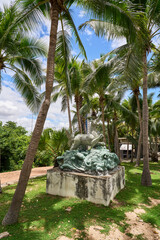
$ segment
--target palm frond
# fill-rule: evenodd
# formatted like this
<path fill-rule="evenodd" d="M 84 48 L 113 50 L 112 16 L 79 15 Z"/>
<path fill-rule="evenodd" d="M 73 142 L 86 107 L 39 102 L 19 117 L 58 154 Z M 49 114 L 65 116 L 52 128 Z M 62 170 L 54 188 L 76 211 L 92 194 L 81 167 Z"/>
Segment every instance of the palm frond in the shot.
<path fill-rule="evenodd" d="M 119 26 L 125 29 L 128 31 L 130 40 L 134 41 L 136 36 L 137 22 L 139 17 L 139 13 L 136 8 L 136 5 L 134 4 L 130 1 L 119 1 L 121 0 L 114 1 L 110 0 L 106 1 L 98 0 L 89 0 L 87 1 L 83 0 L 81 1 L 79 0 L 78 3 L 80 5 L 89 12 L 89 14 L 93 16 L 93 17 L 102 21 L 106 21 Z"/>
<path fill-rule="evenodd" d="M 67 103 L 67 95 L 63 95 L 61 105 L 61 111 L 64 112 L 65 112 L 68 106 Z"/>
<path fill-rule="evenodd" d="M 92 19 L 88 21 L 87 21 L 79 26 L 79 30 L 86 28 L 87 26 L 94 30 L 95 34 L 98 36 L 104 37 L 108 39 L 108 40 L 116 38 L 120 38 L 124 37 L 126 33 L 124 29 L 125 28 L 123 28 L 119 26 L 113 25 L 112 23 L 105 21 L 101 21 L 96 19 Z"/>
<path fill-rule="evenodd" d="M 63 13 L 63 18 L 64 18 L 67 24 L 67 25 L 71 27 L 72 34 L 74 34 L 77 44 L 78 42 L 79 48 L 80 49 L 82 54 L 83 54 L 86 59 L 87 59 L 87 57 L 85 49 L 80 38 L 77 30 L 71 15 L 69 10 L 65 9 L 67 10 Z"/>
<path fill-rule="evenodd" d="M 33 113 L 37 113 L 41 104 L 41 99 L 40 101 L 39 93 L 35 87 L 32 83 L 32 81 L 28 76 L 28 74 L 24 73 L 24 72 L 17 68 L 16 71 L 16 72 L 13 77 L 14 78 L 14 82 L 17 89 L 21 94 L 24 99 L 24 100 L 27 105 L 31 110 Z"/>
<path fill-rule="evenodd" d="M 42 72 L 41 65 L 40 61 L 34 58 L 30 58 L 29 56 L 25 57 L 25 55 L 23 56 L 19 55 L 21 56 L 14 56 L 13 61 L 11 57 L 10 61 L 14 63 L 12 63 L 12 68 L 14 69 L 16 65 L 20 67 L 21 67 L 21 69 L 29 74 L 32 79 L 32 80 L 36 86 L 41 86 L 45 81 L 45 77 Z"/>

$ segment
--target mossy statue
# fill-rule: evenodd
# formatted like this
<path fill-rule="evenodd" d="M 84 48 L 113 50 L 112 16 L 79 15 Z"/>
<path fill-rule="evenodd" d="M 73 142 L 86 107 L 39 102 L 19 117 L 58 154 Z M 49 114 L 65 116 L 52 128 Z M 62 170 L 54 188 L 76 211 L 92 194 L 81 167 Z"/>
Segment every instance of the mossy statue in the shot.
<path fill-rule="evenodd" d="M 101 135 L 97 136 L 99 135 L 95 132 L 92 132 L 92 134 L 78 134 L 75 138 L 70 150 L 65 152 L 62 156 L 57 157 L 57 161 L 60 169 L 66 171 L 71 171 L 80 172 L 93 175 L 107 175 L 108 171 L 112 170 L 117 167 L 120 162 L 118 156 L 114 153 L 108 152 L 110 151 L 106 148 L 104 143 L 99 141 L 103 136 Z M 90 149 L 87 148 L 90 147 Z"/>

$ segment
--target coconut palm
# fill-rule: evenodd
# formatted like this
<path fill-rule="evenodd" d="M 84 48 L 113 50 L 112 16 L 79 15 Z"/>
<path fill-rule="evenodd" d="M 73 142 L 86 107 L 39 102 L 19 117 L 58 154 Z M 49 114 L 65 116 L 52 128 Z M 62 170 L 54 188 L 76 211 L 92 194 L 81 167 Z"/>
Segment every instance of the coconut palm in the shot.
<path fill-rule="evenodd" d="M 82 94 L 82 89 L 83 79 L 81 71 L 81 63 L 72 59 L 69 66 L 70 72 L 71 85 L 72 95 L 74 96 L 74 100 L 76 104 L 76 110 L 77 118 L 78 122 L 79 132 L 82 133 L 82 119 L 80 113 L 80 109 L 82 106 L 83 97 Z"/>
<path fill-rule="evenodd" d="M 44 81 L 43 73 L 41 67 L 38 57 L 44 57 L 46 54 L 46 50 L 43 44 L 39 41 L 30 37 L 25 36 L 25 34 L 21 31 L 20 27 L 17 23 L 18 19 L 21 14 L 17 9 L 17 4 L 13 4 L 9 7 L 4 7 L 4 10 L 0 10 L 0 84 L 1 82 L 1 76 L 4 71 L 8 70 L 12 70 L 14 74 L 13 79 L 15 86 L 20 93 L 24 99 L 26 103 L 33 112 L 37 112 L 41 103 L 39 97 L 39 93 L 37 89 Z"/>
<path fill-rule="evenodd" d="M 125 50 L 125 52 L 123 48 L 123 53 L 121 53 L 121 51 L 118 53 L 120 57 L 119 61 L 120 63 L 119 67 L 122 75 L 120 79 L 121 83 L 126 85 L 127 89 L 132 91 L 133 95 L 135 96 L 138 113 L 139 121 L 139 126 L 140 130 L 138 143 L 137 156 L 136 166 L 139 166 L 140 162 L 141 146 L 142 142 L 142 138 L 143 130 L 142 132 L 143 127 L 142 123 L 142 111 L 140 106 L 140 102 L 139 98 L 140 94 L 140 87 L 142 87 L 142 82 L 141 80 L 143 76 L 142 68 L 142 64 L 141 61 L 138 61 L 142 58 L 141 57 L 136 50 L 135 52 L 135 46 L 133 45 L 128 45 Z"/>
<path fill-rule="evenodd" d="M 84 82 L 84 87 L 82 88 L 87 88 L 91 95 L 96 93 L 99 97 L 99 103 L 101 108 L 102 116 L 102 122 L 103 136 L 105 144 L 106 144 L 106 137 L 105 130 L 106 132 L 105 121 L 104 108 L 105 108 L 104 104 L 105 100 L 105 93 L 109 90 L 106 88 L 109 88 L 113 79 L 114 65 L 115 64 L 114 59 L 112 59 L 107 62 L 105 62 L 105 60 L 106 56 L 102 56 L 99 60 L 95 60 L 91 63 L 90 68 L 90 73 L 86 78 Z"/>
<path fill-rule="evenodd" d="M 149 129 L 150 147 L 151 159 L 154 161 L 158 161 L 158 139 L 160 136 L 160 100 L 159 100 L 154 104 L 152 104 L 152 96 L 150 97 L 150 101 L 149 122 Z"/>
<path fill-rule="evenodd" d="M 143 158 L 144 162 L 141 183 L 143 185 L 150 186 L 152 184 L 149 167 L 149 163 L 148 140 L 148 114 L 147 91 L 147 56 L 151 49 L 156 49 L 152 41 L 155 36 L 159 34 L 160 24 L 160 4 L 158 0 L 154 1 L 155 0 L 147 0 L 140 3 L 137 1 L 127 1 L 128 5 L 128 14 L 133 20 L 136 31 L 136 38 L 134 42 L 129 40 L 133 40 L 128 38 L 127 39 L 128 43 L 132 43 L 136 47 L 134 47 L 136 54 L 140 56 L 139 60 L 143 65 L 142 71 L 143 73 L 143 129 Z M 105 35 L 107 30 L 111 29 L 111 25 L 107 22 L 105 31 L 102 27 L 98 29 L 97 34 Z M 131 36 L 131 34 L 127 32 L 125 27 L 122 26 L 122 30 L 120 29 L 117 34 L 117 36 Z M 137 11 L 137 16 L 132 10 L 133 3 Z M 114 32 L 110 31 L 114 36 L 116 33 L 116 27 Z M 96 29 L 96 26 L 94 22 L 94 26 L 92 23 L 92 28 Z"/>
<path fill-rule="evenodd" d="M 71 49 L 71 38 L 67 31 L 64 28 L 63 24 L 63 20 L 61 20 L 62 30 L 57 33 L 57 37 L 56 54 L 55 76 L 55 84 L 56 84 L 53 88 L 52 101 L 55 103 L 60 96 L 62 99 L 61 106 L 61 111 L 65 112 L 67 108 L 68 110 L 69 128 L 71 133 L 72 133 L 72 129 L 71 116 L 70 107 L 71 89 L 70 78 L 69 74 L 68 65 L 70 60 L 71 54 L 70 55 Z"/>
<path fill-rule="evenodd" d="M 152 41 L 154 37 L 158 34 L 159 34 L 160 24 L 160 4 L 158 0 L 154 1 L 149 1 L 147 0 L 142 3 L 141 2 L 141 6 L 137 6 L 138 11 L 141 7 L 142 11 L 140 17 L 140 21 L 137 26 L 139 26 L 139 31 L 137 39 L 136 46 L 141 49 L 141 53 L 143 66 L 143 163 L 144 161 L 143 168 L 142 178 L 141 181 L 142 185 L 150 186 L 152 184 L 149 167 L 149 159 L 148 138 L 148 111 L 147 90 L 147 56 L 151 49 L 156 49 L 156 47 L 154 46 Z"/>
<path fill-rule="evenodd" d="M 74 24 L 66 4 L 64 5 L 63 1 L 57 1 L 55 0 L 46 2 L 42 1 L 38 1 L 31 0 L 33 1 L 23 1 L 23 13 L 23 24 L 26 23 L 26 26 L 31 26 L 37 20 L 38 22 L 42 13 L 50 12 L 51 24 L 50 39 L 47 62 L 46 85 L 45 98 L 41 106 L 34 129 L 32 135 L 31 140 L 22 169 L 17 187 L 14 195 L 12 201 L 11 205 L 6 215 L 3 220 L 2 224 L 5 225 L 12 224 L 17 222 L 20 209 L 30 174 L 32 168 L 32 164 L 38 147 L 38 145 L 43 128 L 49 107 L 50 106 L 51 96 L 53 86 L 54 74 L 55 52 L 56 46 L 57 32 L 59 15 L 63 13 L 63 16 L 68 25 L 71 26 L 73 31 L 77 37 L 77 40 L 83 51 L 85 53 L 83 46 L 81 42 Z M 18 1 L 19 4 L 22 1 Z M 70 2 L 68 2 L 69 7 Z"/>

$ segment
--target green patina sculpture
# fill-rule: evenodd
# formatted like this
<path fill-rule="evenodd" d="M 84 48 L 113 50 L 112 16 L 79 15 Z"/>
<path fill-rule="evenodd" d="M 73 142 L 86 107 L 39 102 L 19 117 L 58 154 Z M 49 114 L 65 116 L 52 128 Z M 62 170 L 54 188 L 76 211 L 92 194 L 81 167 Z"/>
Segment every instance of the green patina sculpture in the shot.
<path fill-rule="evenodd" d="M 104 175 L 108 174 L 108 171 L 113 170 L 120 162 L 118 156 L 114 153 L 110 153 L 106 148 L 103 143 L 99 143 L 93 148 L 89 150 L 73 150 L 67 151 L 61 156 L 57 158 L 57 161 L 61 170 L 68 171 L 72 171 L 85 173 L 95 175 Z"/>

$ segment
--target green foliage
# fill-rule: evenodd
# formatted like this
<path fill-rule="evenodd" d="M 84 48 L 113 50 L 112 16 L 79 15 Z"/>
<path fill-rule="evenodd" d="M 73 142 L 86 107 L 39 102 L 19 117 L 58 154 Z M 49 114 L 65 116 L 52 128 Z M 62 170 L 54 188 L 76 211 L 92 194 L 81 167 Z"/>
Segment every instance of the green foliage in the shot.
<path fill-rule="evenodd" d="M 11 3 L 9 7 L 5 6 L 4 8 L 0 9 L 0 72 L 5 70 L 8 68 L 14 72 L 13 78 L 13 82 L 16 88 L 20 93 L 24 99 L 27 105 L 32 111 L 37 113 L 41 103 L 39 95 L 38 87 L 43 83 L 45 79 L 43 73 L 40 62 L 40 57 L 46 57 L 46 46 L 39 40 L 35 39 L 30 36 L 24 35 L 24 30 L 28 30 L 30 26 L 25 25 L 24 20 L 24 13 L 20 7 L 19 2 L 21 1 L 16 1 Z M 0 85 L 1 83 L 1 76 L 0 78 Z"/>
<path fill-rule="evenodd" d="M 53 165 L 53 163 L 54 157 L 52 152 L 47 149 L 48 150 L 37 151 L 34 163 L 36 164 L 34 165 L 38 167 L 44 166 L 48 166 Z"/>
<path fill-rule="evenodd" d="M 16 170 L 21 169 L 25 158 L 30 139 L 30 137 L 26 135 L 27 131 L 23 127 L 19 126 L 14 122 L 10 121 L 3 125 L 0 121 L 0 147 L 1 161 L 0 165 L 1 167 L 0 171 L 8 171 L 8 170 L 12 171 Z M 35 158 L 34 162 L 34 166 L 38 167 L 39 166 L 47 166 L 52 165 L 56 157 L 63 154 L 65 150 L 69 149 L 67 135 L 65 129 L 59 130 L 53 130 L 50 128 L 44 130 L 40 140 L 37 152 Z"/>
<path fill-rule="evenodd" d="M 63 128 L 62 130 L 54 130 L 50 128 L 44 130 L 42 135 L 41 136 L 39 144 L 37 153 L 35 159 L 35 166 L 46 166 L 53 165 L 53 163 L 57 156 L 62 155 L 66 149 L 67 150 L 69 148 L 68 143 L 68 138 L 66 132 L 67 131 Z"/>
<path fill-rule="evenodd" d="M 10 121 L 3 125 L 1 123 L 0 128 L 0 144 L 1 164 L 1 169 L 2 171 L 9 170 L 14 170 L 21 169 L 22 163 L 25 157 L 27 148 L 29 143 L 30 137 L 26 135 L 27 132 L 23 127 L 19 126 L 14 122 L 13 122 Z"/>

